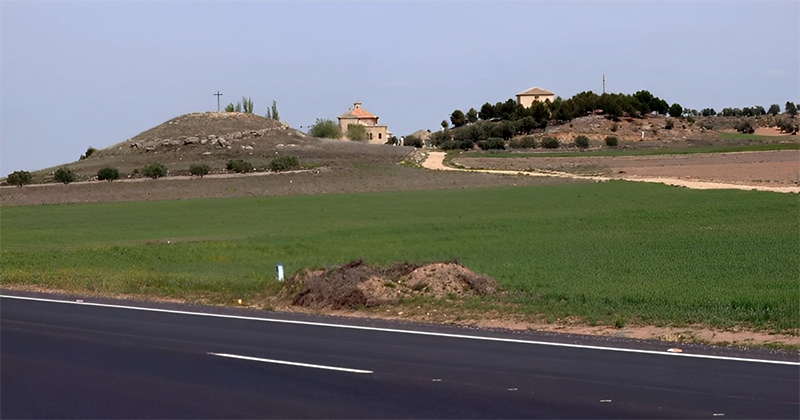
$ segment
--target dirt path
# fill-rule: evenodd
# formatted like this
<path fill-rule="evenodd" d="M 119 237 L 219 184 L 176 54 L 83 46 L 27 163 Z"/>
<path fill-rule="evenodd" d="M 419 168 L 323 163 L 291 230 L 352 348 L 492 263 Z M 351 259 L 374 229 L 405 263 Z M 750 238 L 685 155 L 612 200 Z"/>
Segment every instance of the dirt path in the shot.
<path fill-rule="evenodd" d="M 665 177 L 641 176 L 596 176 L 580 175 L 564 172 L 540 169 L 530 170 L 506 170 L 484 169 L 460 169 L 446 166 L 443 162 L 446 155 L 446 152 L 429 152 L 427 158 L 422 163 L 423 167 L 433 170 L 455 170 L 490 173 L 505 175 L 520 175 L 544 177 L 555 177 L 590 180 L 601 182 L 617 179 L 640 182 L 662 183 L 667 185 L 678 186 L 695 189 L 730 189 L 767 191 L 785 193 L 800 193 L 800 186 L 779 186 L 757 185 L 746 185 L 722 182 L 715 182 Z"/>

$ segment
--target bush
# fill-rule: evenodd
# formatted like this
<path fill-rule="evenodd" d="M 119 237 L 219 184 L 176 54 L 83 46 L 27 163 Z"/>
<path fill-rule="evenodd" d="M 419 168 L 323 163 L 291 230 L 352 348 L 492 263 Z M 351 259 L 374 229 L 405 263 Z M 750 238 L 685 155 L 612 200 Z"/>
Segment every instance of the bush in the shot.
<path fill-rule="evenodd" d="M 196 176 L 202 177 L 210 172 L 210 167 L 206 164 L 202 163 L 200 164 L 190 164 L 189 170 L 191 175 Z"/>
<path fill-rule="evenodd" d="M 560 147 L 560 143 L 558 139 L 553 137 L 546 137 L 541 140 L 541 147 L 549 149 L 556 149 Z"/>
<path fill-rule="evenodd" d="M 611 126 L 610 130 L 613 132 L 616 132 L 618 130 L 619 126 L 617 123 L 615 123 Z"/>
<path fill-rule="evenodd" d="M 526 136 L 514 139 L 509 142 L 509 147 L 515 149 L 525 149 L 527 148 L 532 149 L 537 147 L 537 144 L 535 138 L 531 136 Z"/>
<path fill-rule="evenodd" d="M 313 137 L 322 138 L 339 139 L 342 134 L 340 126 L 331 120 L 327 119 L 317 119 L 315 124 L 311 128 L 307 134 Z"/>
<path fill-rule="evenodd" d="M 300 166 L 299 161 L 296 157 L 292 156 L 282 156 L 274 159 L 270 162 L 269 167 L 271 171 L 277 172 L 289 170 L 297 168 Z"/>
<path fill-rule="evenodd" d="M 483 150 L 505 150 L 505 141 L 501 138 L 493 137 L 488 139 L 479 141 L 478 146 Z"/>
<path fill-rule="evenodd" d="M 15 171 L 8 175 L 7 179 L 7 183 L 21 187 L 26 184 L 30 183 L 32 179 L 31 173 L 27 171 Z"/>
<path fill-rule="evenodd" d="M 667 119 L 665 125 L 665 129 L 670 130 L 674 128 L 674 120 L 670 119 Z"/>
<path fill-rule="evenodd" d="M 589 146 L 589 138 L 583 135 L 579 135 L 581 136 L 576 137 L 574 141 L 574 144 L 578 147 L 582 149 L 587 149 Z"/>
<path fill-rule="evenodd" d="M 227 162 L 226 167 L 227 170 L 231 170 L 237 173 L 251 172 L 254 170 L 253 166 L 250 162 L 239 159 L 235 160 L 232 159 Z"/>
<path fill-rule="evenodd" d="M 749 120 L 743 120 L 736 123 L 735 128 L 737 131 L 746 134 L 750 134 L 754 133 L 755 129 L 754 128 Z"/>
<path fill-rule="evenodd" d="M 619 142 L 617 137 L 613 136 L 607 136 L 605 139 L 605 144 L 610 147 L 617 147 Z"/>
<path fill-rule="evenodd" d="M 101 169 L 97 172 L 97 176 L 98 180 L 106 180 L 110 182 L 119 178 L 119 174 L 118 169 L 109 167 Z"/>
<path fill-rule="evenodd" d="M 165 166 L 159 163 L 153 163 L 149 165 L 142 168 L 141 173 L 145 176 L 153 179 L 157 179 L 161 177 L 166 176 L 167 170 Z"/>
<path fill-rule="evenodd" d="M 64 167 L 61 167 L 54 172 L 54 180 L 55 180 L 64 184 L 68 184 L 74 181 L 76 177 L 74 172 L 68 168 Z"/>

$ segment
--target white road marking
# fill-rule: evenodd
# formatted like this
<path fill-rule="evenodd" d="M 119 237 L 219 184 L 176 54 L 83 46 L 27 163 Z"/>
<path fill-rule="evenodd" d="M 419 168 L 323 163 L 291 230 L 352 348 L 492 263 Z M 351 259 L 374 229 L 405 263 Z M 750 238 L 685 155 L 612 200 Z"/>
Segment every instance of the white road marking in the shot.
<path fill-rule="evenodd" d="M 372 374 L 372 371 L 356 369 L 338 367 L 303 363 L 270 359 L 260 358 L 231 354 L 210 352 L 206 354 L 222 357 L 238 359 L 261 362 L 276 364 L 296 366 L 303 367 L 346 372 L 364 374 Z"/>
<path fill-rule="evenodd" d="M 207 313 L 120 305 L 84 302 L 78 302 L 10 295 L 0 295 L 0 298 L 4 298 L 66 304 L 112 308 L 164 313 L 232 319 L 277 323 L 335 328 L 429 336 L 524 344 L 620 352 L 646 354 L 665 356 L 759 363 L 800 366 L 800 362 L 745 358 L 685 353 L 675 353 L 659 351 L 621 348 L 528 340 L 468 335 L 374 327 L 293 320 Z"/>

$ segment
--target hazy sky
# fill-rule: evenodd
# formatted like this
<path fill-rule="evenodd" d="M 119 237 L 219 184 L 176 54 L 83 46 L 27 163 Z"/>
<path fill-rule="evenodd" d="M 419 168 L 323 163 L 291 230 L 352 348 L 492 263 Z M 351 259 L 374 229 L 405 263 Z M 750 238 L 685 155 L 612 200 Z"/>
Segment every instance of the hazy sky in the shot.
<path fill-rule="evenodd" d="M 669 102 L 696 109 L 752 106 L 800 102 L 800 1 L 547 2 L 543 1 L 395 1 L 289 1 L 204 2 L 194 1 L 0 1 L 0 6 L 0 176 L 16 170 L 35 170 L 76 160 L 88 147 L 105 148 L 182 114 L 217 110 L 215 91 L 223 92 L 222 106 L 247 96 L 253 99 L 256 113 L 263 115 L 274 98 L 282 120 L 303 131 L 318 118 L 334 119 L 358 100 L 398 137 L 420 129 L 436 130 L 454 109 L 480 108 L 483 103 L 504 101 L 535 85 L 567 98 L 586 89 L 601 93 L 604 73 L 608 92 L 632 93 L 643 88 Z"/>

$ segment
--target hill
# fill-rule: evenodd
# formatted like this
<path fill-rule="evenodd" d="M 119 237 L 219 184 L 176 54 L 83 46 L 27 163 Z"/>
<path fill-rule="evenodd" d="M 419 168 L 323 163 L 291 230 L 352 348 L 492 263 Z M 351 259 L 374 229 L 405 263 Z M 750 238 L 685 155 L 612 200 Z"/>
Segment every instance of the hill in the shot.
<path fill-rule="evenodd" d="M 131 138 L 95 152 L 87 158 L 63 164 L 78 174 L 78 180 L 88 180 L 93 178 L 99 169 L 106 167 L 118 168 L 121 178 L 137 177 L 136 170 L 155 162 L 166 166 L 171 176 L 189 174 L 189 166 L 194 163 L 206 163 L 211 169 L 211 173 L 224 173 L 227 160 L 233 159 L 247 160 L 257 168 L 267 167 L 270 161 L 278 156 L 288 155 L 297 157 L 305 167 L 348 165 L 351 161 L 370 162 L 398 162 L 413 150 L 409 149 L 309 137 L 283 123 L 252 114 L 229 112 L 207 112 L 181 115 L 143 132 Z M 45 182 L 52 178 L 52 172 L 60 166 L 43 169 L 34 173 L 34 182 Z"/>

